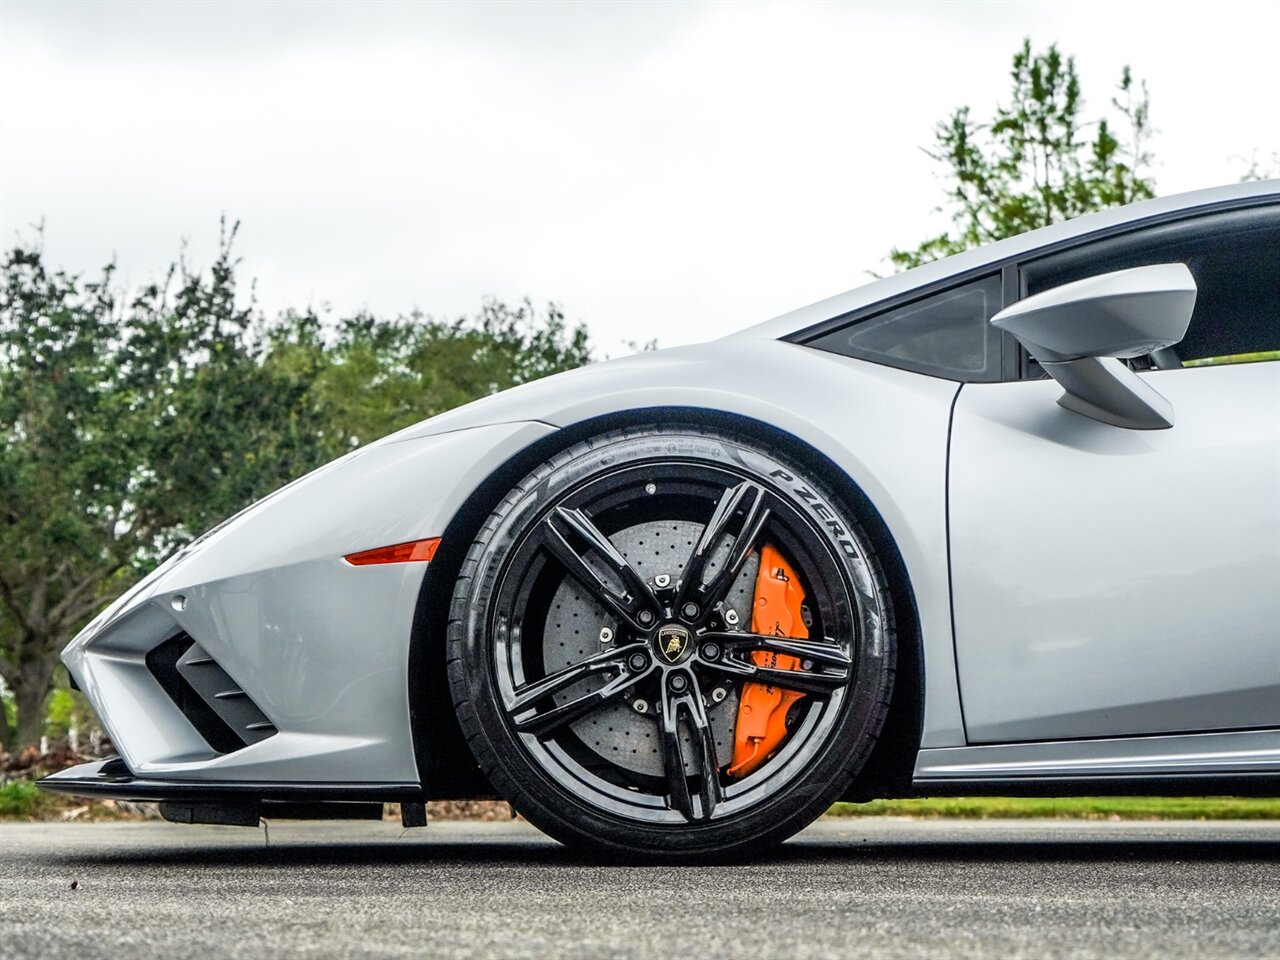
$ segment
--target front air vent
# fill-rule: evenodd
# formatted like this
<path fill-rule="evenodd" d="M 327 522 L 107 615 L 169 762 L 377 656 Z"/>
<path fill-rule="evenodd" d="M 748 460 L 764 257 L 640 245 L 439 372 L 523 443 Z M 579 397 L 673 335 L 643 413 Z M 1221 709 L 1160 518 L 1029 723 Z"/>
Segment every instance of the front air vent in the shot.
<path fill-rule="evenodd" d="M 146 657 L 147 667 L 181 711 L 211 747 L 221 753 L 229 753 L 274 735 L 278 730 L 247 694 L 198 643 L 185 633 L 180 633 L 151 650 Z"/>

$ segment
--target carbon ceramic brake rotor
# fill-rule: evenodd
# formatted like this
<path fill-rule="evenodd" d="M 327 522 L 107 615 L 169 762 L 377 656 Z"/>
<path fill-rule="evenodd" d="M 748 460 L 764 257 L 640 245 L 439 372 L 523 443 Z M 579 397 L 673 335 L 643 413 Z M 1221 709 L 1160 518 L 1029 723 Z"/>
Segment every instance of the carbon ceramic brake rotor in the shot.
<path fill-rule="evenodd" d="M 650 699 L 647 714 L 636 711 L 632 696 L 598 710 L 570 727 L 583 744 L 603 759 L 632 773 L 659 777 L 664 774 L 655 705 Z M 608 648 L 601 640 L 601 627 L 611 630 L 614 644 L 618 639 L 618 622 L 573 579 L 565 577 L 552 600 L 543 637 L 543 663 L 548 675 Z M 610 539 L 640 575 L 651 582 L 656 575 L 666 574 L 676 581 L 704 527 L 698 522 L 669 520 L 641 523 L 613 534 Z M 736 690 L 726 686 L 727 696 L 719 702 L 708 699 L 707 711 L 716 740 L 719 764 L 727 764 L 732 759 L 738 703 Z M 753 551 L 725 601 L 738 612 L 741 623 L 749 625 L 759 561 L 758 554 Z M 556 703 L 568 702 L 603 682 L 587 680 L 555 695 Z M 708 573 L 715 570 L 731 544 L 726 541 L 710 560 Z M 683 730 L 686 758 L 692 754 L 688 730 Z"/>

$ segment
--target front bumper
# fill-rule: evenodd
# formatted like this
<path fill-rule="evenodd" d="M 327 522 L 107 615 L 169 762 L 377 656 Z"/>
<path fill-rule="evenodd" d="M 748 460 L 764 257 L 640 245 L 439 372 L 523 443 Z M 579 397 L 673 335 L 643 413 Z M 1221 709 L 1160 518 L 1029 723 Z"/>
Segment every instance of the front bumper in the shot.
<path fill-rule="evenodd" d="M 303 478 L 235 518 L 160 568 L 96 618 L 63 652 L 63 662 L 96 711 L 133 780 L 133 794 L 145 785 L 195 782 L 233 787 L 419 783 L 409 712 L 407 667 L 414 620 L 426 563 L 351 566 L 341 558 L 354 551 L 440 534 L 477 485 L 518 450 L 555 429 L 544 424 L 521 422 L 478 427 L 430 437 L 380 442 Z M 156 660 L 161 646 L 188 637 L 197 653 L 180 643 L 189 662 L 207 657 L 219 682 L 204 691 L 206 707 L 220 693 L 243 698 L 257 711 L 212 711 L 234 726 L 241 717 L 240 744 L 213 738 Z M 45 780 L 51 790 L 67 786 L 106 796 L 100 772 Z M 200 687 L 200 680 L 188 670 L 188 687 Z M 181 674 L 189 664 L 177 661 L 172 668 Z"/>

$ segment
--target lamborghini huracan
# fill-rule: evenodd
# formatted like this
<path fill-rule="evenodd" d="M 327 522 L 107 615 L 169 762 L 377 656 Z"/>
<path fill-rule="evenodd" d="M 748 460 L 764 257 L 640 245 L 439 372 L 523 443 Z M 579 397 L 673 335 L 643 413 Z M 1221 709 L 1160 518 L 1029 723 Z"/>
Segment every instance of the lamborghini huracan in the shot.
<path fill-rule="evenodd" d="M 1274 793 L 1280 790 L 1280 182 L 1270 180 L 1153 200 L 1061 223 L 878 281 L 715 341 L 591 365 L 475 402 L 372 443 L 284 487 L 197 539 L 95 617 L 62 654 L 120 755 L 47 777 L 42 786 L 67 793 L 157 801 L 172 821 L 257 824 L 261 817 L 371 817 L 398 801 L 406 825 L 422 825 L 430 798 L 500 798 L 552 837 L 605 856 L 675 859 L 753 853 L 796 833 L 836 801 L 949 794 Z"/>

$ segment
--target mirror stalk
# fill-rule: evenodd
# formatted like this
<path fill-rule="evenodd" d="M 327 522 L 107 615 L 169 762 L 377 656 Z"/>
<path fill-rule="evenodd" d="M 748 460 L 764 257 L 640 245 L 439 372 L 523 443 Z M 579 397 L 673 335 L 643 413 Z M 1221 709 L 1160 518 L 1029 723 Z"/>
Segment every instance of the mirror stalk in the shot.
<path fill-rule="evenodd" d="M 1146 430 L 1167 429 L 1173 426 L 1174 416 L 1171 402 L 1120 361 L 1089 357 L 1070 361 L 1041 363 L 1043 367 L 1066 391 L 1057 401 L 1064 408 L 1107 424 L 1129 429 Z"/>

